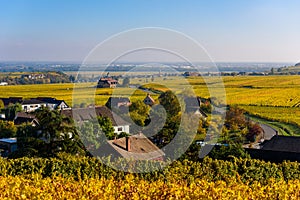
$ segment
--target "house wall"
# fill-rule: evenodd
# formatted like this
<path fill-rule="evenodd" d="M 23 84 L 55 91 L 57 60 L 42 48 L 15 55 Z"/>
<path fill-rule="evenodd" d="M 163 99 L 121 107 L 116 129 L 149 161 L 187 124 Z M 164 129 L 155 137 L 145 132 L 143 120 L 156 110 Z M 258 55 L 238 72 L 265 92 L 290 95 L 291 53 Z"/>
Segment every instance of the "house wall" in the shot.
<path fill-rule="evenodd" d="M 57 106 L 59 110 L 62 110 L 68 108 L 68 106 L 64 103 L 59 104 L 59 105 L 51 103 L 47 103 L 47 107 L 51 110 L 54 110 Z"/>
<path fill-rule="evenodd" d="M 52 104 L 48 103 L 47 106 L 50 110 L 54 110 L 56 105 L 57 104 Z"/>
<path fill-rule="evenodd" d="M 63 101 L 62 103 L 58 105 L 59 109 L 62 110 L 68 108 L 69 108 Z"/>
<path fill-rule="evenodd" d="M 37 111 L 35 110 L 42 108 L 40 107 L 44 107 L 47 105 L 45 104 L 26 104 L 22 105 L 22 110 L 26 112 L 32 112 Z"/>
<path fill-rule="evenodd" d="M 250 154 L 251 158 L 274 162 L 282 162 L 285 160 L 296 161 L 300 162 L 300 153 L 292 152 L 277 151 L 258 149 L 251 149 L 247 148 L 244 150 Z"/>
<path fill-rule="evenodd" d="M 122 132 L 130 133 L 129 130 L 129 125 L 126 125 L 122 126 L 114 126 L 114 133 L 119 134 Z"/>

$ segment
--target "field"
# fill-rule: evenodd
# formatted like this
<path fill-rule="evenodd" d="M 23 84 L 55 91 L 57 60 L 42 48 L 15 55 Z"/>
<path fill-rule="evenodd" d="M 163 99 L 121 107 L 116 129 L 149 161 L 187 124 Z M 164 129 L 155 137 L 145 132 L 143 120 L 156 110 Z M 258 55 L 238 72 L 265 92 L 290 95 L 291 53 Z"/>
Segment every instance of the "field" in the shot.
<path fill-rule="evenodd" d="M 261 117 L 278 120 L 282 122 L 300 124 L 300 76 L 237 76 L 235 77 L 221 77 L 225 87 L 225 93 L 224 89 L 216 77 L 192 77 L 185 79 L 182 77 L 155 77 L 154 82 L 150 84 L 146 78 L 137 78 L 131 79 L 131 84 L 137 84 L 144 85 L 148 88 L 164 91 L 170 89 L 176 92 L 186 91 L 188 92 L 187 88 L 193 88 L 194 92 L 198 95 L 205 98 L 226 94 L 226 103 L 230 105 L 238 105 L 250 113 Z M 68 104 L 72 105 L 72 99 L 74 99 L 73 103 L 81 102 L 92 103 L 99 105 L 104 105 L 107 100 L 112 94 L 116 96 L 130 96 L 131 100 L 142 99 L 146 96 L 146 92 L 135 88 L 95 89 L 95 83 L 77 83 L 75 86 L 69 82 L 68 84 L 54 84 L 32 85 L 2 86 L 0 89 L 1 92 L 0 97 L 21 96 L 25 98 L 30 98 L 40 96 L 51 96 L 60 99 L 64 99 Z M 155 99 L 158 95 L 153 94 Z M 213 91 L 210 95 L 209 91 Z"/>
<path fill-rule="evenodd" d="M 73 93 L 75 102 L 80 102 L 91 103 L 95 102 L 96 105 L 104 105 L 108 99 L 112 94 L 118 96 L 126 96 L 135 93 L 131 98 L 133 100 L 136 98 L 143 98 L 146 96 L 146 92 L 139 90 L 129 88 L 103 89 L 95 89 L 95 83 L 82 83 L 74 85 L 73 83 L 68 83 L 64 84 L 49 84 L 27 85 L 18 85 L 1 87 L 0 89 L 1 93 L 1 97 L 20 97 L 27 98 L 42 97 L 46 97 L 50 96 L 58 99 L 62 99 L 66 101 L 71 106 L 73 102 Z M 76 87 L 76 92 L 73 91 Z"/>

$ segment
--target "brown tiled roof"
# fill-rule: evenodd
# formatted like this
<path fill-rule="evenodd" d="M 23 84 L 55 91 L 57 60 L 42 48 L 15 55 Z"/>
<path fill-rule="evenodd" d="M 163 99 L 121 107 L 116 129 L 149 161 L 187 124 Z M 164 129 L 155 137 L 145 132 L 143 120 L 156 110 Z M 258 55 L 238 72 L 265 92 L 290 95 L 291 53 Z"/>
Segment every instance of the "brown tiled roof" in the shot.
<path fill-rule="evenodd" d="M 130 124 L 121 118 L 121 117 L 114 113 L 106 107 L 104 106 L 98 106 L 100 107 L 82 108 L 77 108 L 70 110 L 62 110 L 62 114 L 66 115 L 65 116 L 73 118 L 74 120 L 78 122 L 82 121 L 86 121 L 97 118 L 95 117 L 97 116 L 106 117 L 110 119 L 112 121 L 112 125 L 115 126 L 129 125 Z"/>
<path fill-rule="evenodd" d="M 290 136 L 273 136 L 272 139 L 264 142 L 262 148 L 264 150 L 282 151 L 289 152 L 293 152 L 300 153 L 300 137 Z"/>
<path fill-rule="evenodd" d="M 35 115 L 26 113 L 24 112 L 18 112 L 16 115 L 15 120 L 14 118 L 14 123 L 15 125 L 19 125 L 25 123 L 31 123 L 35 121 L 37 124 L 38 122 L 38 121 L 35 117 Z"/>
<path fill-rule="evenodd" d="M 129 136 L 130 144 L 130 151 L 126 151 L 126 137 L 120 138 L 121 139 L 111 140 L 107 142 L 122 156 L 122 157 L 130 159 L 143 160 L 151 160 L 163 157 L 165 155 L 163 151 L 161 150 L 155 145 L 144 135 L 140 133 L 140 134 Z"/>

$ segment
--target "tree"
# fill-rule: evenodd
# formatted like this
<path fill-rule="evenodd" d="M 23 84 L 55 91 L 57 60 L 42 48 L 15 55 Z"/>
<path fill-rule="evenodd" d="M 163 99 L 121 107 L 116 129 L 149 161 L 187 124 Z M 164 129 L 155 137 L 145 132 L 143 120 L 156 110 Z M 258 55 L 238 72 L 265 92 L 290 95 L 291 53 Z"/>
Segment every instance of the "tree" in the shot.
<path fill-rule="evenodd" d="M 33 127 L 30 123 L 26 123 L 18 126 L 16 135 L 17 139 L 17 143 L 18 149 L 9 156 L 11 158 L 28 157 L 32 157 L 39 156 L 39 155 L 44 147 L 44 141 L 38 137 L 38 132 L 37 127 Z"/>
<path fill-rule="evenodd" d="M 165 109 L 168 117 L 170 117 L 178 115 L 181 110 L 180 104 L 175 94 L 170 90 L 168 90 L 160 95 L 159 98 L 158 97 L 160 103 Z"/>
<path fill-rule="evenodd" d="M 79 128 L 79 132 L 80 138 L 86 149 L 87 150 L 92 153 L 92 152 L 100 147 L 102 143 L 105 139 L 104 135 L 99 126 L 98 121 L 96 118 L 95 120 L 94 120 L 83 122 Z"/>
<path fill-rule="evenodd" d="M 19 112 L 23 109 L 22 108 L 21 104 L 17 103 L 16 104 L 12 104 L 7 106 L 8 107 L 4 109 L 5 114 L 6 118 L 6 119 L 11 121 L 14 120 L 15 117 L 17 112 Z"/>
<path fill-rule="evenodd" d="M 11 121 L 6 121 L 0 120 L 0 138 L 8 138 L 15 137 L 16 135 L 17 129 L 13 122 Z"/>
<path fill-rule="evenodd" d="M 43 139 L 45 147 L 44 150 L 46 155 L 54 155 L 58 152 L 62 151 L 63 152 L 67 152 L 73 154 L 83 153 L 83 146 L 79 138 L 78 133 L 76 129 L 73 125 L 73 121 L 69 118 L 65 116 L 61 115 L 59 110 L 51 110 L 51 112 L 48 108 L 44 108 L 37 112 L 36 117 L 39 122 L 38 130 L 42 133 L 37 136 Z"/>
<path fill-rule="evenodd" d="M 274 75 L 275 73 L 275 69 L 273 68 L 271 68 L 271 75 Z"/>
<path fill-rule="evenodd" d="M 114 129 L 112 123 L 112 122 L 109 118 L 105 117 L 103 117 L 99 116 L 98 118 L 98 122 L 102 132 L 104 133 L 107 139 L 111 140 L 115 138 L 116 134 L 114 133 Z"/>
<path fill-rule="evenodd" d="M 146 124 L 146 120 L 147 120 L 149 116 L 149 112 L 150 108 L 145 103 L 140 100 L 136 100 L 138 101 L 132 102 L 132 103 L 129 107 L 130 116 L 133 121 L 139 126 L 145 126 Z"/>
<path fill-rule="evenodd" d="M 0 98 L 0 110 L 4 108 L 5 107 L 3 102 Z"/>
<path fill-rule="evenodd" d="M 125 87 L 129 87 L 130 82 L 130 78 L 129 77 L 125 77 L 123 80 L 122 86 Z"/>
<path fill-rule="evenodd" d="M 181 118 L 181 112 L 180 114 L 181 109 L 180 104 L 175 94 L 171 91 L 167 91 L 163 93 L 159 96 L 160 107 L 161 106 L 164 108 L 166 116 L 166 120 L 164 125 L 162 129 L 155 136 L 156 140 L 160 141 L 157 145 L 160 147 L 165 146 L 163 145 L 167 144 L 172 141 L 179 129 Z M 160 110 L 158 110 L 158 116 L 162 114 Z"/>
<path fill-rule="evenodd" d="M 232 107 L 230 107 L 226 114 L 225 125 L 228 129 L 232 130 L 233 129 L 242 129 L 246 127 L 247 125 L 247 121 L 244 115 L 244 110 L 241 109 L 236 106 Z"/>
<path fill-rule="evenodd" d="M 252 123 L 254 124 L 250 124 L 249 131 L 246 135 L 246 137 L 250 142 L 254 142 L 259 140 L 263 138 L 263 134 L 264 132 L 260 125 L 257 123 Z"/>
<path fill-rule="evenodd" d="M 217 146 L 216 145 L 212 151 L 213 152 L 210 152 L 209 156 L 214 159 L 229 160 L 233 157 L 244 158 L 250 158 L 250 155 L 246 152 L 242 146 L 242 144 L 235 143 L 227 146 L 223 145 L 221 147 Z"/>
<path fill-rule="evenodd" d="M 69 77 L 69 81 L 73 83 L 75 80 L 76 79 L 75 76 L 71 75 Z"/>

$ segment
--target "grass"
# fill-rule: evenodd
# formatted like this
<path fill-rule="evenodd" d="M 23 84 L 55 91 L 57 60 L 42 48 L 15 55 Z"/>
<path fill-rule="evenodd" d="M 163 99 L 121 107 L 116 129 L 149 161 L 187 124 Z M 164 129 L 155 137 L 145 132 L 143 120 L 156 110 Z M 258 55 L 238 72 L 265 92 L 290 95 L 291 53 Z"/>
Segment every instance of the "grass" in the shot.
<path fill-rule="evenodd" d="M 293 124 L 286 123 L 277 121 L 272 121 L 265 119 L 261 117 L 251 115 L 247 115 L 250 119 L 251 120 L 259 123 L 266 124 L 278 131 L 278 132 L 280 135 L 291 136 L 300 136 L 300 127 Z"/>
<path fill-rule="evenodd" d="M 258 115 L 261 117 L 268 119 L 275 119 L 281 122 L 286 123 L 294 123 L 299 125 L 300 127 L 300 108 L 298 107 L 283 107 L 263 106 L 253 106 L 242 105 L 238 106 L 240 107 L 252 114 L 257 115 Z"/>

